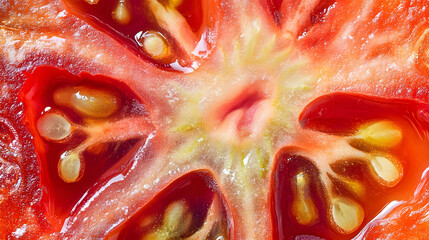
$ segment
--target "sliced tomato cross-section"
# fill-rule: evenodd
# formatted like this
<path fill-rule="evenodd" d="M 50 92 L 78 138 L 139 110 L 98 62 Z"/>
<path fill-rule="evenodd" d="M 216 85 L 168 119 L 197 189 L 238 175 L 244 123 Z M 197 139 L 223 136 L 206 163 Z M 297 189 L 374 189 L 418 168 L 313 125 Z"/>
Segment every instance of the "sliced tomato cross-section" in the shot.
<path fill-rule="evenodd" d="M 262 0 L 252 1 L 228 0 L 33 0 L 21 5 L 17 0 L 7 0 L 0 10 L 0 104 L 1 108 L 0 125 L 0 238 L 39 237 L 69 239 L 138 238 L 178 239 L 189 238 L 268 239 L 349 239 L 367 234 L 369 238 L 382 236 L 375 224 L 380 223 L 383 230 L 411 234 L 407 229 L 427 229 L 427 194 L 422 189 L 413 193 L 427 164 L 428 126 L 428 31 L 429 8 L 426 0 L 351 0 Z M 376 221 L 387 211 L 386 207 L 399 202 L 402 209 L 393 209 L 385 221 Z"/>

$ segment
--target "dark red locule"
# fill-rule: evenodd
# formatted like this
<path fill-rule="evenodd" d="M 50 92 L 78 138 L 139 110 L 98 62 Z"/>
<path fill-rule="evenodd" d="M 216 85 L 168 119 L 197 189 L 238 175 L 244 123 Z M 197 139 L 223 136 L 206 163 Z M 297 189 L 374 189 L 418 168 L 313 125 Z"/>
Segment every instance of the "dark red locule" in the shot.
<path fill-rule="evenodd" d="M 233 224 L 230 218 L 227 205 L 219 189 L 210 172 L 203 170 L 190 172 L 171 183 L 129 219 L 107 235 L 106 239 L 167 239 L 184 239 L 192 236 L 192 239 L 231 239 Z"/>
<path fill-rule="evenodd" d="M 71 210 L 88 189 L 100 182 L 106 177 L 113 175 L 117 171 L 127 172 L 128 160 L 138 146 L 138 142 L 146 140 L 146 135 L 122 136 L 117 133 L 112 129 L 128 128 L 130 134 L 133 130 L 128 127 L 127 119 L 133 119 L 138 122 L 136 126 L 140 131 L 148 133 L 155 128 L 150 122 L 149 113 L 143 101 L 132 92 L 126 85 L 115 80 L 104 76 L 95 76 L 85 73 L 75 76 L 64 70 L 52 67 L 37 67 L 28 77 L 20 95 L 23 102 L 25 111 L 24 122 L 34 137 L 34 142 L 39 162 L 44 208 L 50 221 L 53 226 L 61 226 L 65 218 L 70 215 Z M 51 125 L 59 124 L 60 133 L 65 132 L 68 136 L 55 135 L 55 129 L 48 128 L 42 123 L 44 118 Z M 108 102 L 108 107 L 99 112 L 100 105 L 96 105 L 97 101 Z M 93 95 L 93 89 L 97 89 L 97 93 L 102 92 L 103 94 Z M 73 175 L 74 168 L 79 171 Z M 93 128 L 100 129 L 94 132 Z M 109 107 L 114 110 L 107 111 Z M 69 162 L 63 159 L 71 159 Z M 68 158 L 63 156 L 74 156 Z M 108 101 L 112 99 L 116 101 Z"/>
<path fill-rule="evenodd" d="M 208 33 L 214 36 L 216 26 L 214 25 L 213 16 L 217 13 L 216 8 L 218 3 L 215 1 L 186 0 L 180 1 L 167 1 L 149 0 L 145 1 L 125 0 L 116 1 L 112 0 L 101 1 L 95 0 L 81 0 L 77 1 L 63 1 L 71 12 L 82 18 L 90 24 L 98 28 L 112 36 L 118 41 L 141 58 L 169 70 L 190 71 L 193 62 L 207 55 L 211 48 L 212 41 L 207 38 Z M 156 36 L 155 41 L 146 41 L 149 36 Z M 198 46 L 199 42 L 204 42 L 205 48 Z M 174 23 L 170 22 L 174 19 Z"/>
<path fill-rule="evenodd" d="M 360 127 L 368 123 L 384 120 L 392 121 L 403 130 L 403 141 L 397 146 L 388 150 L 380 148 L 372 148 L 353 140 L 348 143 L 353 147 L 367 154 L 379 154 L 384 151 L 396 158 L 403 169 L 402 179 L 394 186 L 383 186 L 375 181 L 364 160 L 347 158 L 328 163 L 332 172 L 326 174 L 333 185 L 328 185 L 322 178 L 323 172 L 319 169 L 317 160 L 307 156 L 308 149 L 302 149 L 291 146 L 284 147 L 277 154 L 275 158 L 275 165 L 272 177 L 271 190 L 273 230 L 273 239 L 290 239 L 296 237 L 314 236 L 329 239 L 351 239 L 356 234 L 340 234 L 333 230 L 331 220 L 328 213 L 330 200 L 334 196 L 352 199 L 363 207 L 365 215 L 359 229 L 361 229 L 385 207 L 391 202 L 409 199 L 413 196 L 415 187 L 417 187 L 427 166 L 427 161 L 426 157 L 429 153 L 427 146 L 429 125 L 426 116 L 428 105 L 417 101 L 396 99 L 387 99 L 375 97 L 340 93 L 322 96 L 310 103 L 301 114 L 299 121 L 304 129 L 309 129 L 313 134 L 317 132 L 325 136 L 347 137 L 358 132 Z M 308 224 L 299 224 L 291 212 L 294 187 L 294 178 L 300 173 L 304 173 L 308 178 L 309 193 L 307 197 L 311 198 L 316 208 L 317 219 Z M 355 181 L 362 183 L 366 193 L 359 196 L 344 184 L 344 179 L 350 182 Z"/>

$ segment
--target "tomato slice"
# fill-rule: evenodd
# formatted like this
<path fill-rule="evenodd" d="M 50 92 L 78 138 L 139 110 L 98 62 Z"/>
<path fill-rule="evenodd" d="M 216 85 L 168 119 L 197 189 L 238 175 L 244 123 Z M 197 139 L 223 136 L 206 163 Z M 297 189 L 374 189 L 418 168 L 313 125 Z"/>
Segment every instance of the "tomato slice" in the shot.
<path fill-rule="evenodd" d="M 426 1 L 263 0 L 253 1 L 227 0 L 62 0 L 34 0 L 24 6 L 9 0 L 1 9 L 0 68 L 1 112 L 0 139 L 1 172 L 0 191 L 0 238 L 67 238 L 102 239 L 108 233 L 126 238 L 175 236 L 197 238 L 207 223 L 220 223 L 222 234 L 233 223 L 226 205 L 227 200 L 236 226 L 223 238 L 262 239 L 293 237 L 297 239 L 319 238 L 350 239 L 371 225 L 369 230 L 378 231 L 370 221 L 386 204 L 410 198 L 427 164 L 424 159 L 427 153 L 427 107 L 425 103 L 391 98 L 398 97 L 427 101 L 429 10 Z M 423 190 L 416 197 L 402 206 L 410 210 L 393 210 L 387 221 L 403 222 L 404 234 L 413 235 L 404 228 L 421 229 L 424 239 L 427 199 Z M 49 65 L 65 68 L 73 74 L 55 68 L 41 67 L 30 73 L 19 102 L 17 94 L 25 80 L 22 73 L 39 65 Z M 376 95 L 388 98 L 330 93 L 335 91 Z M 197 205 L 195 189 L 202 193 L 201 202 L 211 206 Z M 145 221 L 145 214 L 152 212 L 156 222 Z M 177 219 L 183 220 L 186 230 L 177 229 Z M 395 231 L 385 222 L 379 221 L 385 231 Z M 31 134 L 27 132 L 21 122 L 22 113 Z M 173 225 L 175 235 L 164 230 Z M 142 221 L 148 223 L 142 230 L 137 227 Z M 383 237 L 381 231 L 368 237 Z M 16 140 L 22 151 L 13 148 Z M 188 217 L 208 212 L 199 218 Z M 300 115 L 306 104 L 315 99 Z M 77 75 L 81 70 L 92 73 Z M 420 218 L 412 223 L 413 215 Z"/>

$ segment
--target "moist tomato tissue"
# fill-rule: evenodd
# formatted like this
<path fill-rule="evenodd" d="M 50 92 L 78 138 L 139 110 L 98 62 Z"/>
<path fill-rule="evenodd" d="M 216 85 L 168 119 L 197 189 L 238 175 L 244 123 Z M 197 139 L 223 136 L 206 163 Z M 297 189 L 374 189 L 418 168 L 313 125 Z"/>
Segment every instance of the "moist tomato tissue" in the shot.
<path fill-rule="evenodd" d="M 51 67 L 39 67 L 34 71 L 25 84 L 21 93 L 27 111 L 24 119 L 37 142 L 36 151 L 40 159 L 41 173 L 41 184 L 44 188 L 46 201 L 48 207 L 47 212 L 54 222 L 58 220 L 62 223 L 88 187 L 95 184 L 103 174 L 128 152 L 132 151 L 134 145 L 147 136 L 141 134 L 123 138 L 116 134 L 110 134 L 112 127 L 116 130 L 126 127 L 127 130 L 132 131 L 127 122 L 123 123 L 119 120 L 125 116 L 144 119 L 148 114 L 146 108 L 142 102 L 124 85 L 104 76 L 93 76 L 86 74 L 76 77 L 63 70 Z M 153 128 L 149 120 L 144 127 L 149 129 L 139 129 L 140 132 Z M 125 171 L 127 163 L 122 161 L 122 170 Z M 77 158 L 78 162 L 73 164 L 73 158 Z M 100 134 L 106 138 L 101 141 Z M 97 89 L 95 93 L 93 89 Z"/>
<path fill-rule="evenodd" d="M 429 239 L 428 212 L 428 134 L 429 126 L 427 40 L 429 11 L 426 1 L 312 1 L 158 0 L 96 0 L 58 1 L 36 0 L 26 6 L 11 0 L 0 10 L 0 92 L 0 201 L 0 238 L 9 239 L 268 239 Z"/>
<path fill-rule="evenodd" d="M 211 239 L 227 239 L 233 229 L 233 224 L 229 221 L 226 210 L 226 206 L 223 198 L 220 194 L 210 174 L 204 171 L 192 172 L 178 179 L 161 192 L 147 207 L 135 215 L 134 219 L 130 219 L 129 223 L 109 234 L 108 239 L 121 239 L 140 238 L 147 239 L 168 238 L 173 234 L 175 238 L 200 237 L 207 237 Z M 181 217 L 175 219 L 175 214 Z M 164 212 L 163 216 L 158 213 Z M 153 225 L 159 225 L 155 228 Z M 151 230 L 158 228 L 156 231 Z"/>
<path fill-rule="evenodd" d="M 394 99 L 389 100 L 365 96 L 335 93 L 318 98 L 307 106 L 301 114 L 300 119 L 302 126 L 335 135 L 339 135 L 343 138 L 358 130 L 362 122 L 372 122 L 385 119 L 388 114 L 392 121 L 400 125 L 405 137 L 399 145 L 391 150 L 387 150 L 390 154 L 390 159 L 396 158 L 400 168 L 404 168 L 404 174 L 398 183 L 388 184 L 388 178 L 375 168 L 371 170 L 375 165 L 366 163 L 361 159 L 351 156 L 342 157 L 330 165 L 332 171 L 329 177 L 337 186 L 332 189 L 336 195 L 358 199 L 364 210 L 366 215 L 363 221 L 367 221 L 375 217 L 381 209 L 395 199 L 405 198 L 412 195 L 415 190 L 408 187 L 410 185 L 418 185 L 426 168 L 426 161 L 424 157 L 427 153 L 424 143 L 419 146 L 418 142 L 425 141 L 427 134 L 427 121 L 419 116 L 428 106 L 424 103 Z M 299 222 L 294 221 L 293 213 L 284 211 L 297 200 L 287 192 L 300 191 L 309 198 L 313 198 L 315 208 L 321 211 L 329 212 L 330 204 L 328 199 L 330 189 L 323 185 L 319 168 L 312 163 L 312 159 L 304 157 L 307 153 L 303 150 L 287 147 L 277 154 L 278 161 L 274 175 L 274 185 L 273 200 L 274 224 L 278 225 L 280 239 L 289 235 L 308 234 L 310 233 L 327 238 L 338 239 L 343 238 L 347 239 L 352 236 L 339 236 L 330 230 L 326 231 L 326 225 L 330 225 L 329 219 L 323 219 L 316 221 L 306 228 Z M 364 143 L 357 139 L 348 141 L 353 147 L 372 154 L 380 154 L 380 151 L 386 151 L 385 147 L 391 144 L 380 139 L 376 140 L 384 143 L 374 147 L 375 142 L 371 141 Z M 299 176 L 303 173 L 308 175 L 308 186 L 304 185 L 303 189 L 295 189 L 294 175 Z M 378 182 L 372 174 L 374 170 L 383 180 Z M 306 215 L 317 215 L 306 209 Z M 389 140 L 395 139 L 393 132 Z M 364 184 L 362 185 L 356 184 L 356 180 Z M 293 228 L 287 228 L 291 225 L 297 225 Z M 406 169 L 412 169 L 408 174 Z M 370 153 L 374 150 L 378 153 Z"/>
<path fill-rule="evenodd" d="M 64 1 L 64 4 L 72 11 L 97 27 L 110 34 L 140 57 L 171 70 L 172 69 L 184 71 L 190 71 L 190 68 L 195 67 L 196 61 L 200 56 L 207 55 L 210 50 L 212 40 L 207 37 L 208 33 L 212 34 L 215 30 L 215 24 L 211 18 L 216 16 L 216 1 L 202 1 L 196 0 L 174 1 L 116 1 Z M 177 31 L 177 25 L 181 25 Z"/>

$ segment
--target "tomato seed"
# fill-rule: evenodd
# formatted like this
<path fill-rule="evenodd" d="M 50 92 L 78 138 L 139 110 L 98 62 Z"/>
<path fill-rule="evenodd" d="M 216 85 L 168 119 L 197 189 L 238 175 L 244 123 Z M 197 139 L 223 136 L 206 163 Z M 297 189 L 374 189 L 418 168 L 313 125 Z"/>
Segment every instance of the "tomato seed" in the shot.
<path fill-rule="evenodd" d="M 192 216 L 187 205 L 185 201 L 177 201 L 172 203 L 167 207 L 165 211 L 162 225 L 155 231 L 147 235 L 143 239 L 148 240 L 175 239 L 179 239 L 188 231 L 191 226 L 192 222 Z"/>
<path fill-rule="evenodd" d="M 392 186 L 396 185 L 402 176 L 401 172 L 393 161 L 383 156 L 373 156 L 370 161 L 373 172 L 390 186 Z"/>
<path fill-rule="evenodd" d="M 402 139 L 402 132 L 400 128 L 394 123 L 390 121 L 380 121 L 370 125 L 364 126 L 360 128 L 357 134 L 357 138 L 361 139 L 368 144 L 377 147 L 387 148 L 391 148 L 399 144 Z"/>
<path fill-rule="evenodd" d="M 81 176 L 82 166 L 80 158 L 78 153 L 71 152 L 67 152 L 62 155 L 58 165 L 58 173 L 64 182 L 69 183 L 73 183 L 78 181 L 80 176 Z"/>
<path fill-rule="evenodd" d="M 120 0 L 117 5 L 113 12 L 112 11 L 112 16 L 113 18 L 118 24 L 125 25 L 129 24 L 131 20 L 131 15 L 130 11 L 125 2 L 125 0 Z"/>
<path fill-rule="evenodd" d="M 296 175 L 294 181 L 295 186 L 296 187 L 292 186 L 294 197 L 292 204 L 292 214 L 295 218 L 298 223 L 302 225 L 309 225 L 315 222 L 318 217 L 318 213 L 315 205 L 310 196 L 309 189 L 309 178 L 307 174 L 301 172 Z"/>
<path fill-rule="evenodd" d="M 147 32 L 136 35 L 136 37 L 140 46 L 142 46 L 143 50 L 151 57 L 156 60 L 164 59 L 170 55 L 170 52 L 169 47 L 167 41 L 164 36 L 157 32 L 153 31 L 147 31 Z"/>
<path fill-rule="evenodd" d="M 46 113 L 48 114 L 44 114 L 41 118 L 40 117 L 37 123 L 37 129 L 40 135 L 46 139 L 49 140 L 55 140 L 53 141 L 61 140 L 66 138 L 70 135 L 72 130 L 71 125 L 68 121 L 67 119 L 60 115 L 55 113 Z"/>
<path fill-rule="evenodd" d="M 55 103 L 62 106 L 66 106 L 70 107 L 77 112 L 82 115 L 90 117 L 101 118 L 105 118 L 110 116 L 117 112 L 120 104 L 120 100 L 115 93 L 105 90 L 101 89 L 97 89 L 84 86 L 78 86 L 76 87 L 65 87 L 57 89 L 54 93 L 53 97 Z"/>
<path fill-rule="evenodd" d="M 364 217 L 364 212 L 362 207 L 357 203 L 349 199 L 341 198 L 335 198 L 331 200 L 331 209 L 333 221 L 333 224 L 335 224 L 337 230 L 346 234 L 352 233 L 359 228 L 363 221 Z"/>

